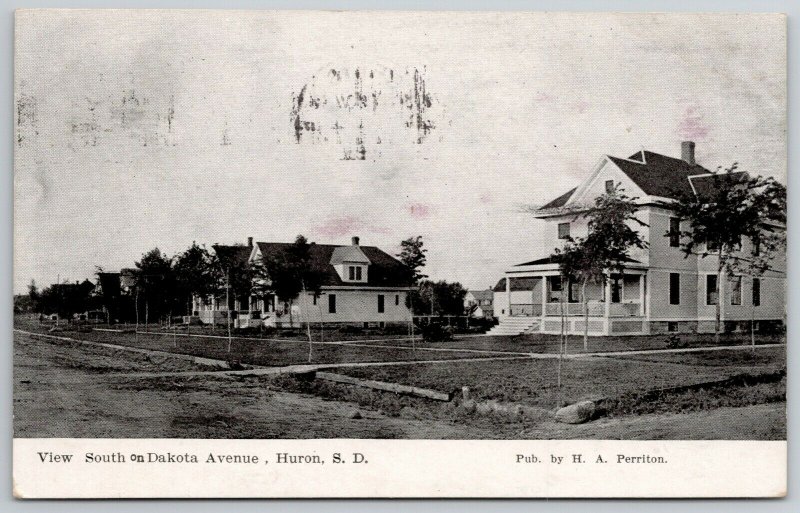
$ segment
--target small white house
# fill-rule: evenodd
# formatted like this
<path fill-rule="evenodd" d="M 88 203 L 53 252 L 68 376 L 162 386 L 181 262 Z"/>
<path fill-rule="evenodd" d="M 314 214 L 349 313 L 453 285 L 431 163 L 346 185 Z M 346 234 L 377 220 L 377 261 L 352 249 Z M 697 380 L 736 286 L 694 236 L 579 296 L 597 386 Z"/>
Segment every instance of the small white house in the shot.
<path fill-rule="evenodd" d="M 317 297 L 310 293 L 301 295 L 290 303 L 281 301 L 273 294 L 235 298 L 231 302 L 235 311 L 235 326 L 242 327 L 265 325 L 278 327 L 299 326 L 309 322 L 367 327 L 380 327 L 410 323 L 411 315 L 406 299 L 411 287 L 408 270 L 402 263 L 377 247 L 359 245 L 359 237 L 353 237 L 350 245 L 310 244 L 311 265 L 322 275 L 321 294 Z M 278 258 L 291 247 L 292 243 L 257 242 L 253 244 L 251 238 L 246 246 L 213 246 L 220 259 L 232 258 L 250 261 Z M 194 298 L 194 313 L 204 323 L 226 323 L 228 312 L 223 297 Z"/>
<path fill-rule="evenodd" d="M 563 244 L 563 238 L 585 236 L 588 230 L 587 221 L 579 214 L 598 197 L 618 185 L 628 196 L 638 198 L 640 209 L 636 214 L 644 225 L 633 225 L 650 245 L 645 249 L 632 251 L 623 273 L 610 274 L 604 283 L 587 286 L 589 333 L 593 335 L 628 335 L 667 332 L 713 332 L 716 315 L 716 303 L 720 302 L 722 321 L 730 327 L 755 315 L 757 322 L 782 322 L 785 315 L 785 254 L 775 260 L 772 271 L 761 277 L 736 276 L 717 282 L 717 258 L 713 256 L 685 255 L 680 246 L 681 224 L 667 206 L 677 190 L 694 191 L 708 184 L 710 172 L 695 162 L 694 142 L 682 143 L 682 159 L 674 158 L 643 150 L 625 158 L 603 156 L 580 185 L 544 205 L 536 213 L 549 242 L 541 248 L 548 255 Z M 566 329 L 573 333 L 584 333 L 584 314 L 577 282 L 562 283 L 558 263 L 548 256 L 511 266 L 494 289 L 494 308 L 501 325 L 512 326 L 519 332 L 560 333 L 562 310 L 566 316 Z M 745 256 L 759 249 L 750 240 L 742 241 L 741 253 Z"/>
<path fill-rule="evenodd" d="M 465 310 L 469 312 L 469 310 L 474 309 L 471 313 L 471 316 L 477 318 L 488 318 L 490 319 L 494 317 L 493 306 L 493 292 L 490 288 L 485 290 L 469 290 L 465 296 L 464 301 Z"/>

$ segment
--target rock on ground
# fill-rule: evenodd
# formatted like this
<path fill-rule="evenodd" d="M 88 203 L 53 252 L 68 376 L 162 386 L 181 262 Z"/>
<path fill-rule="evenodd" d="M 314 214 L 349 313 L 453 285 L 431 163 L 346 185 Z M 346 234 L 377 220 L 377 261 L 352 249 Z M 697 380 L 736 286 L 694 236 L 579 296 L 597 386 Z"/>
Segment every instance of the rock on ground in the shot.
<path fill-rule="evenodd" d="M 562 408 L 557 411 L 555 417 L 556 421 L 571 424 L 580 424 L 591 420 L 595 413 L 595 404 L 591 401 L 582 401 Z"/>

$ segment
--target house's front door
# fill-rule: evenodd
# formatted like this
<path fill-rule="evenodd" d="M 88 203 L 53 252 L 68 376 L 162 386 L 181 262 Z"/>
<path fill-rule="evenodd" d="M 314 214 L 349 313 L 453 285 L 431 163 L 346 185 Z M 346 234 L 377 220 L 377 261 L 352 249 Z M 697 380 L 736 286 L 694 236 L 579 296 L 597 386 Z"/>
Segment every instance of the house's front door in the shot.
<path fill-rule="evenodd" d="M 611 303 L 621 303 L 622 299 L 623 281 L 621 276 L 617 275 L 611 277 Z"/>

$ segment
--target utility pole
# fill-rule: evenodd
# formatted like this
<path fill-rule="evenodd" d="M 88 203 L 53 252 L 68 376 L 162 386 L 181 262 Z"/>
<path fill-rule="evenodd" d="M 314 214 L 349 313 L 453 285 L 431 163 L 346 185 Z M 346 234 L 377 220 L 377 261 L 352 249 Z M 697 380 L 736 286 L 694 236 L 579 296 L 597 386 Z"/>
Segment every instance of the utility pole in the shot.
<path fill-rule="evenodd" d="M 410 317 L 410 328 L 412 347 L 412 356 L 416 357 L 415 341 L 414 318 L 413 295 L 409 293 Z"/>
<path fill-rule="evenodd" d="M 230 297 L 229 293 L 230 287 L 230 273 L 229 268 L 226 272 L 226 315 L 227 323 L 228 345 L 227 351 L 230 353 L 232 349 L 231 319 Z"/>

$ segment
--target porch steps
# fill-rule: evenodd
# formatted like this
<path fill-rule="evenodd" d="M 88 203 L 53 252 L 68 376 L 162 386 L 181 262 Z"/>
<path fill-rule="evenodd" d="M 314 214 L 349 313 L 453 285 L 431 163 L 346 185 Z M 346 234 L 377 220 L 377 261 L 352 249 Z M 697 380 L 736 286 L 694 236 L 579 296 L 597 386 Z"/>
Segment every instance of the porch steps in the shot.
<path fill-rule="evenodd" d="M 500 335 L 517 335 L 535 332 L 538 332 L 540 327 L 540 319 L 536 317 L 506 317 L 501 319 L 498 325 L 494 326 L 491 330 L 486 333 L 487 336 Z"/>

